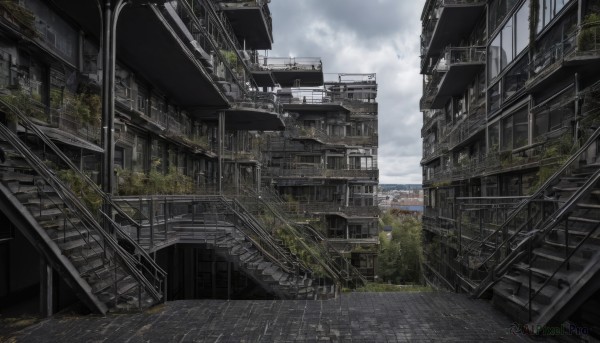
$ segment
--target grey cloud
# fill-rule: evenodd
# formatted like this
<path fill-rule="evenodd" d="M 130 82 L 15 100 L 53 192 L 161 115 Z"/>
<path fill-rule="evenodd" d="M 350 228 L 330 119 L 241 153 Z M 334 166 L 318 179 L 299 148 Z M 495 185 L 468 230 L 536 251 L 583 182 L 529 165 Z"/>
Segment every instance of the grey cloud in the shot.
<path fill-rule="evenodd" d="M 283 0 L 273 0 L 270 5 L 273 15 L 275 44 L 269 55 L 286 57 L 292 54 L 297 57 L 308 56 L 322 58 L 325 73 L 353 72 L 364 73 L 376 72 L 379 86 L 378 100 L 379 104 L 379 136 L 380 142 L 379 157 L 380 177 L 381 183 L 421 183 L 422 172 L 419 163 L 421 156 L 421 139 L 420 135 L 422 115 L 419 110 L 422 79 L 419 73 L 419 54 L 420 14 L 425 0 L 410 1 L 402 0 L 302 0 L 297 1 Z M 355 56 L 348 56 L 348 50 Z"/>

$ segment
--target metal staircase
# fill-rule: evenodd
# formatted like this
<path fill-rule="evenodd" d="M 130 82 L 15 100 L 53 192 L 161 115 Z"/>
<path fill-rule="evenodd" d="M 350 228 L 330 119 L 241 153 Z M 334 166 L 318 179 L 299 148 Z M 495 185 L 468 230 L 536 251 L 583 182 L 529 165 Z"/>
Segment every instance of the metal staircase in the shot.
<path fill-rule="evenodd" d="M 464 249 L 459 259 L 463 261 L 478 261 L 474 269 L 484 273 L 485 277 L 481 280 L 470 280 L 476 285 L 472 293 L 476 297 L 481 297 L 493 288 L 494 301 L 520 319 L 536 325 L 542 325 L 563 320 L 586 299 L 585 295 L 598 289 L 595 279 L 600 277 L 599 270 L 600 233 L 597 229 L 600 224 L 600 189 L 598 183 L 600 179 L 600 164 L 596 161 L 585 161 L 586 153 L 599 147 L 600 127 L 589 138 L 532 196 L 521 202 L 501 225 L 479 241 L 475 240 Z"/>
<path fill-rule="evenodd" d="M 367 281 L 365 277 L 338 251 L 329 242 L 318 229 L 314 228 L 311 224 L 294 215 L 285 210 L 287 203 L 279 195 L 276 191 L 268 187 L 261 188 L 261 194 L 257 194 L 253 189 L 247 189 L 243 191 L 250 206 L 255 205 L 255 212 L 269 213 L 285 225 L 287 232 L 291 234 L 294 238 L 304 246 L 305 250 L 311 253 L 311 257 L 312 263 L 319 264 L 328 274 L 330 278 L 341 285 L 348 287 L 359 287 L 365 285 Z M 253 199 L 258 199 L 258 201 L 253 201 Z"/>
<path fill-rule="evenodd" d="M 32 243 L 35 248 L 62 277 L 78 296 L 92 311 L 103 314 L 110 310 L 120 310 L 142 309 L 164 300 L 164 293 L 166 286 L 166 274 L 148 255 L 145 251 L 131 240 L 112 219 L 114 213 L 121 212 L 93 182 L 79 171 L 57 147 L 23 114 L 4 100 L 0 99 L 1 109 L 15 115 L 23 126 L 49 148 L 83 180 L 88 183 L 89 188 L 97 192 L 100 198 L 106 199 L 103 209 L 94 210 L 87 207 L 31 149 L 28 145 L 4 125 L 0 123 L 0 139 L 9 160 L 0 167 L 0 202 L 3 211 L 15 225 Z"/>
<path fill-rule="evenodd" d="M 286 299 L 308 299 L 327 298 L 335 295 L 336 288 L 321 283 L 308 266 L 288 249 L 284 244 L 273 237 L 263 224 L 238 201 L 224 196 L 212 195 L 203 196 L 159 196 L 119 197 L 115 199 L 123 209 L 132 208 L 140 214 L 138 226 L 130 226 L 128 231 L 133 240 L 150 252 L 170 244 L 185 242 L 200 242 L 212 246 L 242 270 L 258 284 L 279 298 Z M 152 215 L 147 211 L 153 208 Z"/>

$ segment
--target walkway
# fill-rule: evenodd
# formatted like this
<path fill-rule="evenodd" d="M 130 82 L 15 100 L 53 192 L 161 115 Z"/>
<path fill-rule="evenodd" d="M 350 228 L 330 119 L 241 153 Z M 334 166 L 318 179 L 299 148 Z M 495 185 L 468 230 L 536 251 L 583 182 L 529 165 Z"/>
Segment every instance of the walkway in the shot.
<path fill-rule="evenodd" d="M 112 314 L 105 317 L 94 316 L 70 317 L 59 315 L 22 330 L 13 336 L 17 342 L 248 342 L 361 342 L 434 341 L 457 342 L 505 341 L 528 342 L 528 337 L 511 335 L 510 328 L 513 322 L 485 301 L 470 299 L 464 295 L 441 292 L 420 292 L 416 293 L 355 293 L 343 294 L 339 299 L 324 301 L 257 301 L 192 300 L 170 302 L 142 313 L 130 314 Z"/>

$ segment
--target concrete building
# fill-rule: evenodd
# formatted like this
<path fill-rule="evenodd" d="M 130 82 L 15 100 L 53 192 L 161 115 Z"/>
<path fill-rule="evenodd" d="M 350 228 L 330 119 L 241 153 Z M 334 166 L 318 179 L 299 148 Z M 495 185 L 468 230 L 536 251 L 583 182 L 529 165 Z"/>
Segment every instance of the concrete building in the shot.
<path fill-rule="evenodd" d="M 353 265 L 368 279 L 373 280 L 376 274 L 376 259 L 378 248 L 378 219 L 377 196 L 378 176 L 377 157 L 378 141 L 377 137 L 378 109 L 376 100 L 377 90 L 376 76 L 372 74 L 338 74 L 326 76 L 324 86 L 316 88 L 304 87 L 282 89 L 278 91 L 279 99 L 288 115 L 286 119 L 286 130 L 280 134 L 268 136 L 265 151 L 264 176 L 277 190 L 280 195 L 297 205 L 295 210 L 322 232 L 330 243 L 352 261 Z"/>
<path fill-rule="evenodd" d="M 551 0 L 477 1 L 427 0 L 422 13 L 421 70 L 423 77 L 423 96 L 420 104 L 423 115 L 423 185 L 425 193 L 424 234 L 427 279 L 432 284 L 481 297 L 491 297 L 496 304 L 519 322 L 537 325 L 546 325 L 570 321 L 598 333 L 599 272 L 600 250 L 598 244 L 600 217 L 598 146 L 600 71 L 598 67 L 600 49 L 599 2 L 590 0 L 570 1 Z"/>
<path fill-rule="evenodd" d="M 271 298 L 314 299 L 335 296 L 341 286 L 362 284 L 365 278 L 325 240 L 324 235 L 290 219 L 283 204 L 264 200 L 262 144 L 268 132 L 285 130 L 285 108 L 272 88 L 324 84 L 320 60 L 264 59 L 257 50 L 270 50 L 273 38 L 269 0 L 246 0 L 104 1 L 99 9 L 95 1 L 23 0 L 0 2 L 0 145 L 3 151 L 0 172 L 0 280 L 0 311 L 38 311 L 47 316 L 78 302 L 96 314 L 117 310 L 139 310 L 167 300 L 202 298 Z"/>

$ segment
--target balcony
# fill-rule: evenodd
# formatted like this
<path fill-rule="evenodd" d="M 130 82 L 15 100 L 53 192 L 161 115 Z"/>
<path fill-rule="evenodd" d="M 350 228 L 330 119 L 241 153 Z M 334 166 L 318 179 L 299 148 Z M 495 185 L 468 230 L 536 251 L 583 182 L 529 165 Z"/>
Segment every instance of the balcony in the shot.
<path fill-rule="evenodd" d="M 443 108 L 447 101 L 453 96 L 462 94 L 476 75 L 482 71 L 485 67 L 486 59 L 486 51 L 485 47 L 450 47 L 445 50 L 443 58 L 438 63 L 435 70 L 439 73 L 444 73 L 435 92 L 431 101 L 431 108 Z"/>
<path fill-rule="evenodd" d="M 239 41 L 245 43 L 246 48 L 253 50 L 270 50 L 273 42 L 272 33 L 272 20 L 270 11 L 268 5 L 269 1 L 265 0 L 218 0 L 221 10 L 228 18 Z"/>
<path fill-rule="evenodd" d="M 440 158 L 442 154 L 448 151 L 448 143 L 445 142 L 441 143 L 428 143 L 424 142 L 423 147 L 423 152 L 422 156 L 421 165 L 426 164 L 436 159 Z"/>
<path fill-rule="evenodd" d="M 485 132 L 486 114 L 483 106 L 481 106 L 478 111 L 473 112 L 465 119 L 456 125 L 454 129 L 449 134 L 449 146 L 451 150 L 470 143 L 479 133 L 483 134 Z"/>
<path fill-rule="evenodd" d="M 233 102 L 232 108 L 225 111 L 226 116 L 225 121 L 227 130 L 253 130 L 276 131 L 285 130 L 285 125 L 281 117 L 282 108 L 277 97 L 273 93 L 263 92 L 250 92 L 247 96 L 242 99 L 237 100 Z"/>
<path fill-rule="evenodd" d="M 349 113 L 350 109 L 344 105 L 347 103 L 331 92 L 320 88 L 312 89 L 292 89 L 291 88 L 278 90 L 278 95 L 281 103 L 285 110 L 295 112 L 322 111 L 331 112 L 342 112 Z"/>
<path fill-rule="evenodd" d="M 431 6 L 428 13 L 424 13 L 422 17 L 423 29 L 421 39 L 421 54 L 423 59 L 427 61 L 427 58 L 441 54 L 446 46 L 453 45 L 459 45 L 465 38 L 469 36 L 473 28 L 480 19 L 485 10 L 486 1 L 482 0 L 437 0 L 436 4 Z"/>
<path fill-rule="evenodd" d="M 270 57 L 260 56 L 257 63 L 252 66 L 252 75 L 257 79 L 266 77 L 265 75 L 271 74 L 275 81 L 283 88 L 296 87 L 313 87 L 322 86 L 324 82 L 323 77 L 322 63 L 320 58 L 297 58 L 291 57 L 287 58 L 279 57 Z"/>
<path fill-rule="evenodd" d="M 442 122 L 442 124 L 445 123 L 443 112 L 444 111 L 438 110 L 426 110 L 424 111 L 423 112 L 423 125 L 421 131 L 421 136 L 424 137 L 429 130 L 435 126 L 438 122 Z"/>

